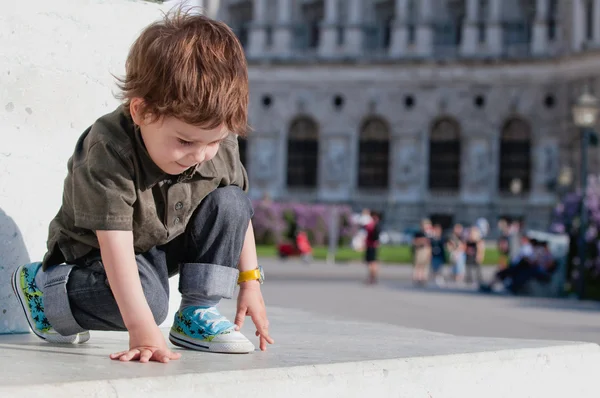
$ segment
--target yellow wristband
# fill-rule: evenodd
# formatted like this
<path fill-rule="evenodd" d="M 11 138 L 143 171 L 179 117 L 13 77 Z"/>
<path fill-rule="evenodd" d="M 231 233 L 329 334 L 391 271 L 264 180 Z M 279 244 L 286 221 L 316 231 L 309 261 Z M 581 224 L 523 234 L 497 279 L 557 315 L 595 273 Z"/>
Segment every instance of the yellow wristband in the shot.
<path fill-rule="evenodd" d="M 253 270 L 245 271 L 239 273 L 238 282 L 238 284 L 249 281 L 253 280 L 257 280 L 261 283 L 263 282 L 264 278 L 263 274 L 262 267 L 258 267 L 258 268 Z"/>

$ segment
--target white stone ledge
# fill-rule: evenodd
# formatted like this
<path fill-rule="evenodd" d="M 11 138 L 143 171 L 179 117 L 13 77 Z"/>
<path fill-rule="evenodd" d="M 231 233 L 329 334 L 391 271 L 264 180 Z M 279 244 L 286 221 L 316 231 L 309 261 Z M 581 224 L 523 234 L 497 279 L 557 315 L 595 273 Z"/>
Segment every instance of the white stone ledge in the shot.
<path fill-rule="evenodd" d="M 67 347 L 53 346 L 38 340 L 32 335 L 0 335 L 0 348 L 3 357 L 0 363 L 0 396 L 4 398 L 31 396 L 58 397 L 196 397 L 200 396 L 281 398 L 306 397 L 446 397 L 512 397 L 598 397 L 596 374 L 600 361 L 600 347 L 596 344 L 462 337 L 380 324 L 336 321 L 293 310 L 270 308 L 270 318 L 276 343 L 266 352 L 257 351 L 248 355 L 226 355 L 183 351 L 183 359 L 166 364 L 119 363 L 108 359 L 108 354 L 126 348 L 128 336 L 124 333 L 92 332 L 92 339 L 84 345 Z M 222 309 L 229 316 L 233 316 L 233 302 L 227 301 Z M 249 318 L 243 330 L 249 337 L 253 330 Z"/>

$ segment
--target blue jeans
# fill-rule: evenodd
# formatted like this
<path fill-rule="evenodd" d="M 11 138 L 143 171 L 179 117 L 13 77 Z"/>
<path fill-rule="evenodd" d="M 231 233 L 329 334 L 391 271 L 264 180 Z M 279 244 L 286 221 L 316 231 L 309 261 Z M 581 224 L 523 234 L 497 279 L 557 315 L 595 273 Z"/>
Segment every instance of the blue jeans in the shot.
<path fill-rule="evenodd" d="M 440 271 L 443 266 L 445 262 L 445 260 L 443 257 L 433 256 L 431 260 L 431 267 L 433 272 L 436 273 Z"/>
<path fill-rule="evenodd" d="M 453 257 L 454 258 L 454 262 L 453 273 L 455 276 L 458 275 L 464 275 L 466 271 L 466 254 L 464 253 L 455 253 Z"/>
<path fill-rule="evenodd" d="M 157 324 L 163 323 L 168 313 L 169 297 L 169 277 L 180 273 L 179 290 L 182 294 L 191 293 L 213 299 L 232 298 L 239 274 L 237 267 L 249 222 L 253 214 L 252 205 L 246 194 L 239 187 L 229 186 L 216 189 L 203 200 L 191 219 L 184 233 L 165 245 L 154 248 L 135 257 L 144 294 Z M 95 251 L 72 264 L 61 264 L 48 269 L 43 289 L 45 313 L 51 325 L 61 334 L 69 335 L 88 330 L 126 330 L 118 307 L 110 288 L 99 251 Z"/>

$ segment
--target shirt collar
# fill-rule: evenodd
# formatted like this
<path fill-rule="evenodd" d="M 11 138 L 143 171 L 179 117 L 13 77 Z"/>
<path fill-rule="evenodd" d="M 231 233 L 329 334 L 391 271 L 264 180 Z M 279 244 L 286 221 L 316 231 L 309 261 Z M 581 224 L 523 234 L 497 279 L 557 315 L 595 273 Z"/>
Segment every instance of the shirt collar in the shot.
<path fill-rule="evenodd" d="M 136 124 L 134 133 L 136 145 L 141 163 L 140 168 L 141 178 L 145 188 L 150 189 L 151 188 L 160 181 L 167 178 L 167 174 L 158 167 L 151 158 L 144 144 L 139 127 Z"/>

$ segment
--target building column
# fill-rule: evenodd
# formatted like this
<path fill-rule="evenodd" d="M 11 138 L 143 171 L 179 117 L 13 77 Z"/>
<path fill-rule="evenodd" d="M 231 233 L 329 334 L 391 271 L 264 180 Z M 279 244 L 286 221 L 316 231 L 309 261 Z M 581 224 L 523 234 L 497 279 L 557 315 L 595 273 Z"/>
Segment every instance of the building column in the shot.
<path fill-rule="evenodd" d="M 267 9 L 267 0 L 253 0 L 253 20 L 250 27 L 249 42 L 249 47 L 248 52 L 250 57 L 260 57 L 265 53 L 266 39 L 266 29 L 265 20 Z"/>
<path fill-rule="evenodd" d="M 467 0 L 467 13 L 465 22 L 462 28 L 462 41 L 460 51 L 462 55 L 473 55 L 477 53 L 478 42 L 477 25 L 479 14 L 479 0 Z"/>
<path fill-rule="evenodd" d="M 572 5 L 573 8 L 572 13 L 572 24 L 573 28 L 572 37 L 571 49 L 576 52 L 582 50 L 582 45 L 585 40 L 585 11 L 584 7 L 583 0 L 573 0 Z"/>
<path fill-rule="evenodd" d="M 532 51 L 534 55 L 545 55 L 548 51 L 548 0 L 536 0 L 536 14 L 533 32 L 533 36 Z"/>
<path fill-rule="evenodd" d="M 330 57 L 335 54 L 338 46 L 337 40 L 338 18 L 339 20 L 338 4 L 337 0 L 325 0 L 325 18 L 320 28 L 321 38 L 318 51 L 321 57 Z"/>
<path fill-rule="evenodd" d="M 274 32 L 274 47 L 276 55 L 287 55 L 291 54 L 292 48 L 291 49 L 292 39 L 292 0 L 277 0 L 277 23 Z"/>
<path fill-rule="evenodd" d="M 432 21 L 433 17 L 432 2 L 431 0 L 420 0 L 418 3 L 419 7 L 419 21 L 417 29 L 417 54 L 422 57 L 427 57 L 432 54 L 433 46 L 433 36 Z"/>
<path fill-rule="evenodd" d="M 594 42 L 597 48 L 600 48 L 600 0 L 595 0 L 594 7 L 594 17 L 593 19 L 595 23 L 594 28 Z"/>
<path fill-rule="evenodd" d="M 408 9 L 408 0 L 395 0 L 395 15 L 394 19 L 390 50 L 390 55 L 394 57 L 399 57 L 407 53 L 407 49 L 408 33 L 407 29 Z"/>
<path fill-rule="evenodd" d="M 363 0 L 350 0 L 349 3 L 348 24 L 345 28 L 344 53 L 347 55 L 359 55 L 362 51 L 362 39 L 363 35 L 362 24 L 363 9 L 362 11 Z"/>
<path fill-rule="evenodd" d="M 503 50 L 502 27 L 501 25 L 502 21 L 502 8 L 503 0 L 490 0 L 489 9 L 488 22 L 486 30 L 486 34 L 488 53 L 497 56 L 501 54 Z"/>

